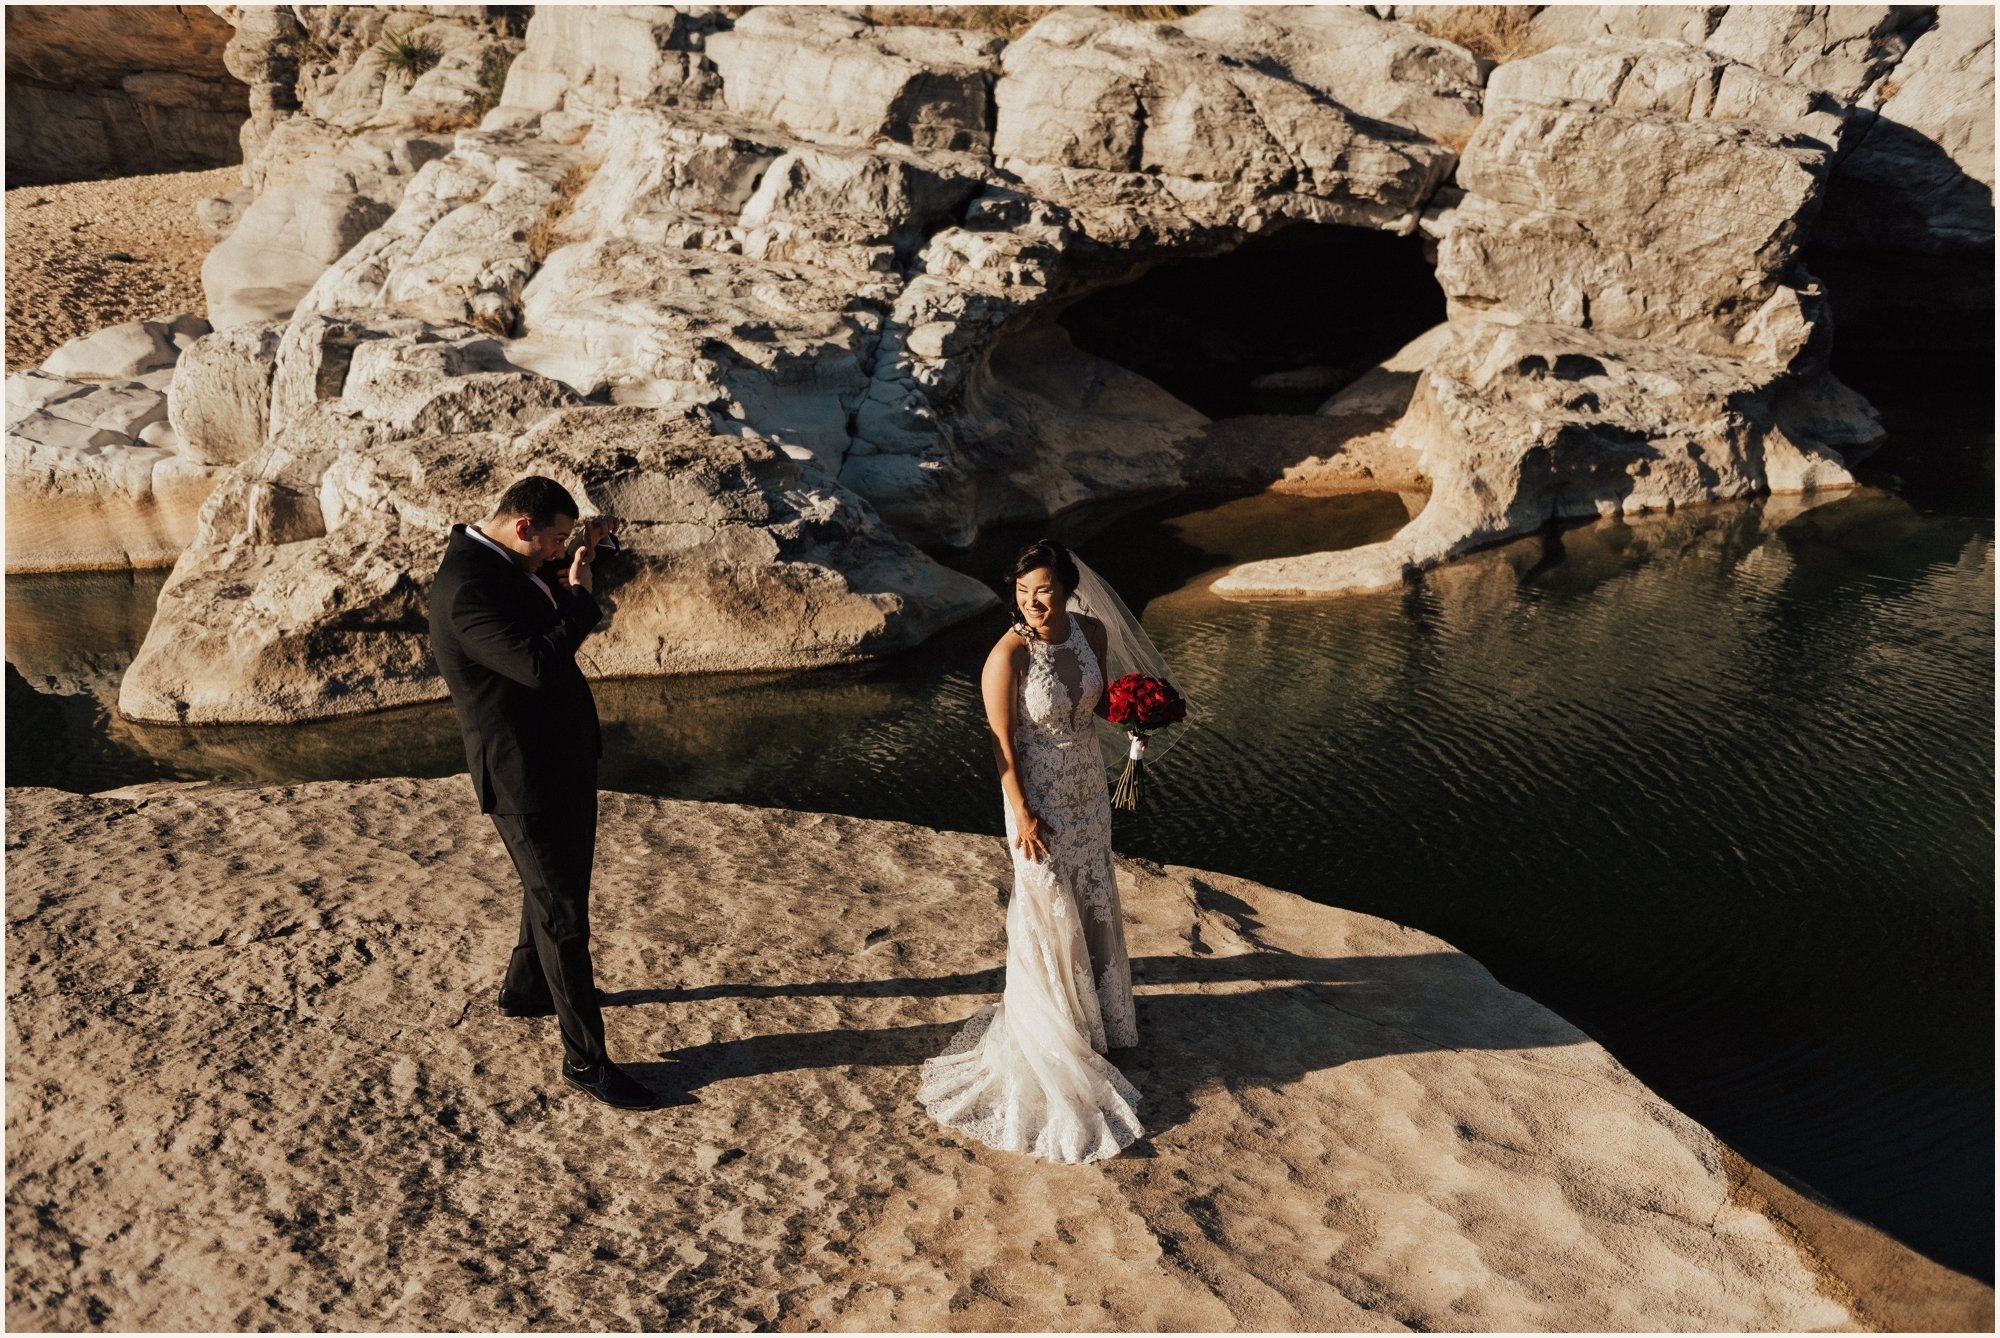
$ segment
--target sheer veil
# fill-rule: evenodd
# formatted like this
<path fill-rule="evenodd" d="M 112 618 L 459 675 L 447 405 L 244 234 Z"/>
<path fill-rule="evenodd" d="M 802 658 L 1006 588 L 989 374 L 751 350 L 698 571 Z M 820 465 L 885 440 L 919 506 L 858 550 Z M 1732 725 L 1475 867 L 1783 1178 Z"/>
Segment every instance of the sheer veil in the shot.
<path fill-rule="evenodd" d="M 1184 682 L 1171 673 L 1165 661 L 1137 619 L 1109 585 L 1072 550 L 1068 553 L 1077 568 L 1079 580 L 1068 600 L 1068 610 L 1094 618 L 1105 627 L 1107 638 L 1106 664 L 1101 666 L 1107 686 L 1124 675 L 1136 673 L 1170 682 L 1187 702 L 1186 720 L 1150 734 L 1145 755 L 1148 765 L 1156 762 L 1185 735 L 1201 715 Z M 1129 737 L 1123 730 L 1098 719 L 1098 737 L 1109 771 L 1122 770 L 1127 757 Z"/>

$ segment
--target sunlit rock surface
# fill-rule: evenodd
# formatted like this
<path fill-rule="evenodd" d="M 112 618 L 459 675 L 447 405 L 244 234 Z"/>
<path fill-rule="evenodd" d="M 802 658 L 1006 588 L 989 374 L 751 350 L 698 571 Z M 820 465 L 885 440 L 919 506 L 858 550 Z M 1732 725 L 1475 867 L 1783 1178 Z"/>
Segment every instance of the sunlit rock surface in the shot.
<path fill-rule="evenodd" d="M 1991 1291 L 1923 1260 L 1780 1189 L 1663 1101 L 1588 1038 L 1435 937 L 1222 875 L 1120 861 L 1141 1044 L 1119 1063 L 1143 1094 L 1140 1154 L 1069 1168 L 969 1144 L 933 1124 L 915 1101 L 919 1064 L 1001 986 L 1007 857 L 999 839 L 834 816 L 604 795 L 593 894 L 593 949 L 613 1056 L 677 1104 L 644 1115 L 610 1111 L 561 1085 L 554 1022 L 502 1019 L 491 999 L 518 928 L 519 885 L 463 777 L 286 786 L 151 786 L 100 796 L 8 791 L 8 1132 L 11 1193 L 8 1320 L 12 1328 L 636 1328 L 1454 1330 L 1798 1330 L 1991 1326 Z M 1910 1312 L 1879 1311 L 1885 1275 L 1922 1297 Z"/>
<path fill-rule="evenodd" d="M 1845 483 L 1877 433 L 1873 411 L 1828 374 L 1829 293 L 1804 261 L 1806 245 L 1864 275 L 1893 255 L 1910 292 L 1977 304 L 1980 286 L 1946 279 L 1991 261 L 1991 12 L 1910 7 L 1557 7 L 1533 17 L 1522 54 L 1498 65 L 1400 19 L 1406 7 L 1213 7 L 1172 22 L 1138 23 L 1092 7 L 1058 7 L 1016 38 L 882 24 L 847 9 L 542 7 L 518 34 L 503 10 L 226 7 L 229 68 L 251 87 L 244 188 L 203 215 L 228 234 L 209 259 L 212 337 L 169 417 L 204 468 L 235 471 L 238 496 L 263 480 L 255 460 L 287 430 L 287 396 L 347 402 L 345 346 L 487 339 L 486 353 L 402 367 L 395 409 L 362 410 L 375 440 L 437 436 L 436 452 L 487 450 L 498 382 L 450 383 L 501 374 L 538 405 L 617 405 L 767 443 L 823 487 L 862 498 L 884 541 L 959 548 L 993 526 L 1042 519 L 1082 504 L 1204 487 L 1331 487 L 1378 478 L 1430 499 L 1408 531 L 1360 556 L 1230 578 L 1236 593 L 1328 591 L 1393 583 L 1462 551 L 1560 518 Z M 1400 415 L 1346 413 L 1310 426 L 1220 424 L 1059 328 L 1072 305 L 1156 269 L 1228 253 L 1302 222 L 1421 237 L 1448 300 L 1446 333 L 1381 375 L 1416 378 Z M 415 80 L 384 79 L 374 47 L 393 33 L 429 44 L 437 61 Z M 1843 278 L 1842 302 L 1902 300 Z"/>

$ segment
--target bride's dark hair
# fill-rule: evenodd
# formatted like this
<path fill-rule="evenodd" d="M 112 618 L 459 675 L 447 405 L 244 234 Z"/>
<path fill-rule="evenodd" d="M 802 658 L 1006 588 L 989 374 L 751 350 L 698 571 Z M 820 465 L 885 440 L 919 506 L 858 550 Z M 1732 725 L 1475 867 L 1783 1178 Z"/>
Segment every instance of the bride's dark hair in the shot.
<path fill-rule="evenodd" d="M 1014 622 L 1020 623 L 1024 621 L 1014 597 L 1014 586 L 1022 577 L 1035 570 L 1045 568 L 1052 570 L 1067 595 L 1075 592 L 1081 576 L 1067 548 L 1052 540 L 1044 539 L 1024 548 L 1015 558 L 1005 574 L 1007 602 Z"/>

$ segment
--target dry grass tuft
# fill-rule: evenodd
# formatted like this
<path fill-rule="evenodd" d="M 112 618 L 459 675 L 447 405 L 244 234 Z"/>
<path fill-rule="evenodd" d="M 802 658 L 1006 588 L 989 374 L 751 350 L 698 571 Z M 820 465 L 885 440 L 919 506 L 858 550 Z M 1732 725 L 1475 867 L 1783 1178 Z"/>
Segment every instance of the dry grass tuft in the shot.
<path fill-rule="evenodd" d="M 569 164 L 557 185 L 558 195 L 567 203 L 573 201 L 591 181 L 602 164 L 582 161 Z"/>
<path fill-rule="evenodd" d="M 532 225 L 525 236 L 530 258 L 539 266 L 549 255 L 562 244 L 560 225 L 565 210 L 559 211 L 558 206 L 552 202 L 545 214 Z"/>
<path fill-rule="evenodd" d="M 1018 36 L 1053 7 L 998 4 L 977 6 L 931 5 L 905 6 L 863 6 L 863 14 L 877 25 L 951 28 L 990 33 L 1010 40 Z"/>
<path fill-rule="evenodd" d="M 1553 45 L 1552 41 L 1537 39 L 1531 28 L 1533 18 L 1545 6 L 1496 4 L 1440 7 L 1441 12 L 1414 14 L 1400 20 L 1432 36 L 1454 43 L 1496 64 L 1530 56 Z"/>
<path fill-rule="evenodd" d="M 1011 40 L 1019 36 L 1056 6 L 994 5 L 863 6 L 863 13 L 871 22 L 885 26 L 943 27 L 989 33 Z M 1162 22 L 1184 17 L 1205 7 L 1200 5 L 1104 6 L 1111 14 L 1133 21 Z"/>
<path fill-rule="evenodd" d="M 483 114 L 470 102 L 451 107 L 437 108 L 412 118 L 409 123 L 411 129 L 424 134 L 434 134 L 452 132 L 477 126 Z"/>
<path fill-rule="evenodd" d="M 1470 139 L 1476 131 L 1478 122 L 1476 122 L 1462 133 L 1442 134 L 1433 137 L 1433 141 L 1461 158 Z"/>
<path fill-rule="evenodd" d="M 489 311 L 472 311 L 466 319 L 466 324 L 496 337 L 507 338 L 511 336 L 510 322 L 497 313 Z"/>
<path fill-rule="evenodd" d="M 1175 19 L 1186 17 L 1206 7 L 1201 5 L 1112 5 L 1103 7 L 1111 13 L 1127 20 L 1145 22 L 1169 22 Z"/>
<path fill-rule="evenodd" d="M 532 259 L 538 265 L 566 240 L 562 233 L 562 225 L 572 210 L 576 199 L 590 182 L 601 164 L 580 162 L 570 164 L 557 184 L 555 196 L 546 207 L 543 215 L 529 228 L 525 239 Z"/>

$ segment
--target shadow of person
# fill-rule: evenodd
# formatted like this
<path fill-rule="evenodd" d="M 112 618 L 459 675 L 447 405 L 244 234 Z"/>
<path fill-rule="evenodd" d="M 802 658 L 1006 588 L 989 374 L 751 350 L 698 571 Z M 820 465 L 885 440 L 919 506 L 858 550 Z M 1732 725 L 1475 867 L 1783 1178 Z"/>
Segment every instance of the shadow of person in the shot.
<path fill-rule="evenodd" d="M 671 1061 L 659 1062 L 622 1062 L 617 1066 L 655 1096 L 659 1110 L 700 1104 L 698 1098 L 694 1096 L 682 1065 Z"/>
<path fill-rule="evenodd" d="M 671 1075 L 662 1079 L 688 1092 L 721 1080 L 797 1070 L 851 1066 L 914 1066 L 942 1049 L 958 1024 L 941 1023 L 901 1027 L 774 1033 L 691 1046 L 660 1054 L 671 1063 L 644 1066 Z"/>
<path fill-rule="evenodd" d="M 1003 987 L 1003 969 L 993 968 L 988 970 L 950 974 L 936 977 L 767 984 L 733 982 L 714 985 L 664 989 L 609 991 L 600 996 L 600 1007 L 616 1007 L 643 1004 L 685 1004 L 725 998 L 748 999 L 832 997 L 874 998 L 897 997 L 931 997 L 959 994 L 998 994 Z"/>
<path fill-rule="evenodd" d="M 1132 963 L 1141 1045 L 1114 1058 L 1142 1093 L 1149 1138 L 1188 1119 L 1201 1092 L 1218 1085 L 1231 1091 L 1284 1086 L 1310 1073 L 1380 1056 L 1438 1050 L 1531 1050 L 1575 1045 L 1588 1039 L 1579 1029 L 1498 983 L 1475 960 L 1456 952 L 1317 958 L 1271 950 L 1227 956 L 1152 956 Z M 940 1052 L 960 1024 L 955 1021 L 896 1027 L 864 1027 L 764 1034 L 670 1051 L 674 1083 L 688 1091 L 727 1078 L 852 1065 L 915 1066 Z M 924 978 L 703 986 L 685 990 L 628 991 L 606 996 L 606 1005 L 731 998 L 992 996 L 1003 984 L 1000 970 Z"/>

